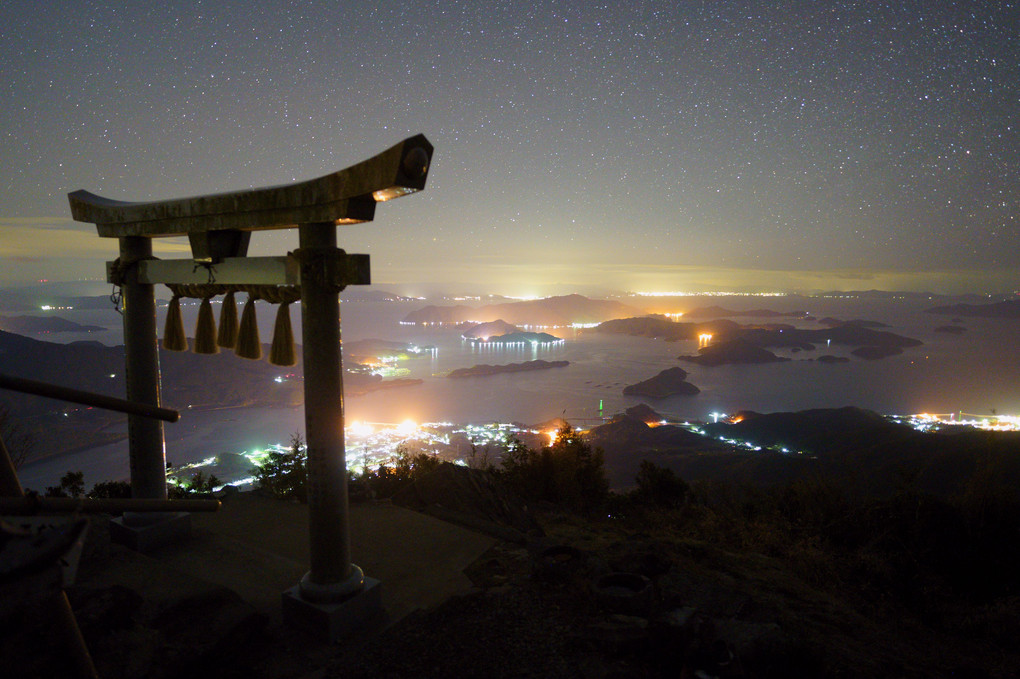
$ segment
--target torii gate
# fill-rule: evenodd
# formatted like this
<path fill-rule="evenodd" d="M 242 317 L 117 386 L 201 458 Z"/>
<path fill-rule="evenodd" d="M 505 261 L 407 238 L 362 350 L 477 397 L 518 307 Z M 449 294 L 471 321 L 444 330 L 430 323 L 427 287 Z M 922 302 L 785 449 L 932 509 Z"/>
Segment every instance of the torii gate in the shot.
<path fill-rule="evenodd" d="M 199 284 L 209 282 L 211 274 L 219 285 L 299 285 L 301 302 L 311 568 L 298 585 L 284 593 L 284 613 L 323 624 L 332 641 L 363 619 L 381 610 L 378 581 L 367 578 L 350 558 L 340 333 L 339 291 L 349 284 L 370 284 L 368 255 L 349 255 L 337 247 L 336 226 L 373 220 L 376 204 L 424 189 L 434 147 L 419 134 L 353 166 L 316 179 L 286 185 L 212 195 L 144 203 L 113 201 L 81 190 L 68 194 L 72 218 L 96 224 L 99 236 L 119 239 L 120 258 L 108 264 L 108 280 L 122 287 L 128 401 L 160 406 L 160 382 L 154 284 Z M 166 499 L 165 446 L 161 420 L 129 415 L 129 445 L 132 495 L 137 498 Z M 246 257 L 251 231 L 292 228 L 299 230 L 299 251 L 276 257 Z M 135 534 L 135 544 L 161 539 L 175 519 L 166 516 L 159 524 L 146 523 L 148 517 L 125 514 L 121 529 Z M 182 236 L 189 237 L 193 259 L 154 260 L 151 238 Z"/>

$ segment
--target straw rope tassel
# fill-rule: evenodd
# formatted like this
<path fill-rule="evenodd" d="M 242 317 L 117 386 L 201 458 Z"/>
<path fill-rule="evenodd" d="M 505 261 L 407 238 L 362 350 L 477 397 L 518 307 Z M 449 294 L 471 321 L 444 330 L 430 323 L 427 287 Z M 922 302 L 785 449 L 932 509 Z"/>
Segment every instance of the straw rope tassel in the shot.
<path fill-rule="evenodd" d="M 163 347 L 165 350 L 176 351 L 187 351 L 188 345 L 184 330 L 178 294 L 174 294 L 169 302 L 167 318 L 164 330 Z"/>
<path fill-rule="evenodd" d="M 235 352 L 237 356 L 254 360 L 262 359 L 262 347 L 259 336 L 255 308 L 255 295 L 250 293 L 243 309 Z"/>
<path fill-rule="evenodd" d="M 201 303 L 198 316 L 195 334 L 195 338 L 193 352 L 197 354 L 214 354 L 219 353 L 219 348 L 217 344 L 216 329 L 214 317 L 209 297 L 204 297 Z"/>
<path fill-rule="evenodd" d="M 296 353 L 289 308 L 290 302 L 280 304 L 275 322 L 274 335 L 269 357 L 269 362 L 278 366 L 292 366 L 296 364 Z"/>
<path fill-rule="evenodd" d="M 222 304 L 217 342 L 220 347 L 234 349 L 238 340 L 238 318 L 234 291 L 232 290 L 227 292 Z"/>

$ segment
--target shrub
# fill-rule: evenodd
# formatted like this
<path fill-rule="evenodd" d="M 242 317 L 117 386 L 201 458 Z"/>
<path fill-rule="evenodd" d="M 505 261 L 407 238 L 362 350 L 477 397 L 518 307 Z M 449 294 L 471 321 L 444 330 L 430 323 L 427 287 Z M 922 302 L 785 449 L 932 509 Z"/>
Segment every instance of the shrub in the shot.
<path fill-rule="evenodd" d="M 658 466 L 648 460 L 643 460 L 635 480 L 637 487 L 630 495 L 630 499 L 641 504 L 672 508 L 680 507 L 687 501 L 690 489 L 687 483 L 670 469 Z"/>
<path fill-rule="evenodd" d="M 200 471 L 193 475 L 191 481 L 181 484 L 168 484 L 168 498 L 173 499 L 182 499 L 197 494 L 206 494 L 210 493 L 223 484 L 215 475 L 206 476 L 203 472 Z"/>
<path fill-rule="evenodd" d="M 132 493 L 130 483 L 123 481 L 110 481 L 108 480 L 94 485 L 87 495 L 88 498 L 95 499 L 128 499 L 132 497 Z"/>
<path fill-rule="evenodd" d="M 82 471 L 73 472 L 69 471 L 61 478 L 58 486 L 48 486 L 44 494 L 47 497 L 64 497 L 79 498 L 85 496 L 84 483 L 84 475 Z"/>
<path fill-rule="evenodd" d="M 416 479 L 432 471 L 439 466 L 442 462 L 438 456 L 424 452 L 413 453 L 403 445 L 397 447 L 396 455 L 386 464 L 382 464 L 373 471 L 367 470 L 359 477 L 352 477 L 352 481 L 356 484 L 364 484 L 374 496 L 386 498 L 391 497 Z"/>
<path fill-rule="evenodd" d="M 564 505 L 583 512 L 590 512 L 603 507 L 609 497 L 609 486 L 605 471 L 602 449 L 592 448 L 567 424 L 559 431 L 555 442 L 536 451 L 528 448 L 515 438 L 509 439 L 499 472 L 513 489 L 523 497 Z"/>
<path fill-rule="evenodd" d="M 256 467 L 254 475 L 256 487 L 267 491 L 278 499 L 294 499 L 307 503 L 307 451 L 300 433 L 294 433 L 291 438 L 290 450 L 283 452 L 271 451 L 264 462 Z"/>
<path fill-rule="evenodd" d="M 492 451 L 488 445 L 480 447 L 472 443 L 471 450 L 466 461 L 469 468 L 490 472 L 496 471 L 496 467 L 492 455 Z"/>

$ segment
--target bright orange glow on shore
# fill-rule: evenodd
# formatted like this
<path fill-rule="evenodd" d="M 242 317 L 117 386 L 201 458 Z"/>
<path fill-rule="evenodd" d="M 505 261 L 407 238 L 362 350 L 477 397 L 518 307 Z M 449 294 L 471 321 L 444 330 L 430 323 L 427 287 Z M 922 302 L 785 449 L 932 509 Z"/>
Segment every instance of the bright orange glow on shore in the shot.
<path fill-rule="evenodd" d="M 370 435 L 374 432 L 374 428 L 371 424 L 361 421 L 356 421 L 349 425 L 349 427 L 352 433 L 357 436 L 366 436 Z"/>

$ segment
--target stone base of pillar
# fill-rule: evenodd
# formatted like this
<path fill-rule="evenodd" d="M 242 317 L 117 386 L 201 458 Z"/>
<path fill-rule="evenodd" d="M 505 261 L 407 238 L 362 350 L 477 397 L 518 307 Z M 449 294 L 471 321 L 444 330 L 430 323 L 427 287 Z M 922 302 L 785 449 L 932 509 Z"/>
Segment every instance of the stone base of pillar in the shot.
<path fill-rule="evenodd" d="M 110 537 L 111 541 L 139 552 L 145 553 L 168 544 L 182 540 L 191 534 L 191 515 L 187 512 L 174 512 L 172 513 L 160 513 L 157 520 L 140 522 L 135 520 L 136 516 L 115 518 L 110 521 Z"/>
<path fill-rule="evenodd" d="M 283 614 L 285 624 L 299 626 L 329 643 L 334 643 L 356 632 L 370 631 L 381 628 L 386 623 L 386 614 L 382 604 L 381 581 L 365 576 L 363 588 L 342 601 L 334 603 L 318 603 L 309 601 L 301 597 L 301 585 L 296 585 L 282 594 Z"/>

